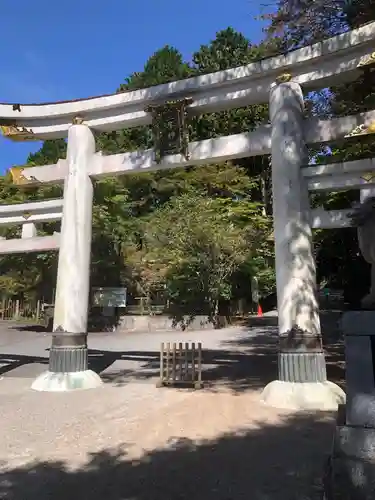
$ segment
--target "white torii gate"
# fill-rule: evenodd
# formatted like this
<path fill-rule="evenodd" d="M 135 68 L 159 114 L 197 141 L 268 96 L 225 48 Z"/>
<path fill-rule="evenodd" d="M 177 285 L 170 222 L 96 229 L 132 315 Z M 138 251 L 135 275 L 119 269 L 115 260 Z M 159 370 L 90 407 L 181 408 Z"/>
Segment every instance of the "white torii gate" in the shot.
<path fill-rule="evenodd" d="M 332 220 L 345 220 L 344 214 L 309 210 L 308 190 L 362 189 L 375 186 L 375 180 L 366 174 L 374 169 L 374 159 L 331 165 L 307 167 L 307 144 L 321 143 L 374 132 L 375 111 L 329 120 L 305 119 L 302 89 L 306 91 L 355 80 L 374 60 L 375 22 L 352 31 L 295 51 L 240 67 L 144 89 L 82 100 L 35 105 L 13 104 L 0 104 L 1 129 L 6 137 L 15 140 L 51 139 L 68 136 L 67 159 L 58 161 L 56 165 L 11 169 L 15 184 L 65 183 L 54 322 L 49 370 L 34 381 L 33 389 L 45 391 L 54 391 L 97 387 L 101 382 L 100 377 L 87 369 L 87 322 L 92 206 L 92 178 L 195 165 L 272 153 L 274 225 L 280 342 L 279 379 L 268 385 L 263 392 L 263 400 L 269 404 L 282 407 L 334 409 L 345 397 L 341 389 L 327 381 L 316 295 L 315 265 L 312 248 L 312 228 L 330 224 Z M 156 163 L 153 149 L 106 156 L 95 152 L 95 141 L 92 131 L 109 131 L 149 124 L 153 119 L 148 107 L 183 98 L 192 98 L 188 113 L 198 114 L 269 102 L 271 124 L 260 126 L 252 132 L 189 143 L 185 153 L 164 156 Z M 30 239 L 30 250 L 39 250 Z"/>
<path fill-rule="evenodd" d="M 55 232 L 53 235 L 45 236 L 37 236 L 37 231 L 36 224 L 43 222 L 52 222 L 61 220 L 63 201 L 61 198 L 41 201 L 7 205 L 0 205 L 0 226 L 15 226 L 22 225 L 22 229 L 21 238 L 16 238 L 10 239 L 0 238 L 0 255 L 5 254 L 32 252 L 40 252 L 50 250 L 56 250 L 59 248 L 60 234 Z"/>

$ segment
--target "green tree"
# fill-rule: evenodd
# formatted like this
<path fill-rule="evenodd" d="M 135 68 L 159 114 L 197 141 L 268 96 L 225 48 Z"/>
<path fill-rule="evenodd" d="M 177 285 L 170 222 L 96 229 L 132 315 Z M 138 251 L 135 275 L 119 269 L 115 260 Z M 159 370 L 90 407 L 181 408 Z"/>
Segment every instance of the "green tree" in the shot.
<path fill-rule="evenodd" d="M 348 25 L 348 11 L 351 11 L 353 2 L 350 0 L 330 0 L 326 1 L 322 0 L 276 0 L 273 11 L 262 16 L 262 18 L 271 21 L 266 31 L 271 40 L 277 38 L 279 47 L 284 51 L 294 49 L 304 45 L 309 45 L 315 42 L 345 31 Z"/>
<path fill-rule="evenodd" d="M 218 319 L 220 299 L 229 300 L 231 296 L 231 278 L 236 270 L 243 264 L 249 252 L 248 243 L 245 232 L 240 225 L 236 224 L 236 214 L 232 208 L 232 204 L 221 198 L 211 198 L 195 192 L 180 195 L 155 212 L 145 227 L 145 242 L 150 251 L 150 258 L 161 264 L 172 305 L 176 307 L 178 311 L 192 314 L 205 311 L 214 320 Z"/>
<path fill-rule="evenodd" d="M 57 254 L 53 252 L 6 255 L 0 257 L 0 294 L 4 296 L 11 296 L 15 295 L 36 298 L 44 297 L 47 301 L 51 300 L 55 286 L 57 267 Z M 19 188 L 13 185 L 10 174 L 6 175 L 0 179 L 0 197 L 3 204 L 19 203 L 29 201 L 62 197 L 62 186 L 51 185 L 29 188 Z M 66 157 L 66 143 L 63 139 L 54 141 L 45 141 L 41 149 L 37 153 L 29 155 L 26 166 L 50 164 L 56 163 L 58 159 Z M 51 234 L 59 229 L 58 223 L 44 223 L 37 226 L 39 235 Z M 0 231 L 2 236 L 8 238 L 20 237 L 21 227 L 2 227 Z"/>

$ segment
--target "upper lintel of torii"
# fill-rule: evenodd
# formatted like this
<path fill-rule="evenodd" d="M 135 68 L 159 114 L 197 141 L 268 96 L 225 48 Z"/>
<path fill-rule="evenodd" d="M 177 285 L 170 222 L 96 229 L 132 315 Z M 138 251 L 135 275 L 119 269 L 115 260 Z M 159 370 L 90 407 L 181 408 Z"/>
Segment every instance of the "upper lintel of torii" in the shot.
<path fill-rule="evenodd" d="M 149 124 L 152 119 L 151 114 L 145 110 L 149 105 L 162 103 L 166 101 L 188 97 L 193 99 L 189 109 L 192 114 L 200 114 L 267 102 L 270 88 L 275 81 L 292 80 L 302 85 L 305 90 L 319 89 L 336 83 L 355 80 L 364 68 L 375 61 L 375 21 L 354 30 L 288 53 L 259 61 L 243 66 L 160 85 L 149 88 L 78 100 L 39 104 L 0 104 L 0 125 L 4 135 L 14 140 L 42 140 L 66 137 L 70 125 L 77 118 L 95 131 L 109 131 Z"/>

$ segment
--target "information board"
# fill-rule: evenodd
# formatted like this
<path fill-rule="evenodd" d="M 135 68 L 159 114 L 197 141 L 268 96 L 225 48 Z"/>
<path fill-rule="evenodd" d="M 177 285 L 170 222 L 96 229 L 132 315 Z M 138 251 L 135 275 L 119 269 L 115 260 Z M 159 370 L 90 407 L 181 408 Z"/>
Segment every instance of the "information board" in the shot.
<path fill-rule="evenodd" d="M 92 301 L 94 306 L 107 307 L 126 307 L 127 289 L 125 288 L 117 288 L 101 287 L 99 288 L 93 288 Z"/>

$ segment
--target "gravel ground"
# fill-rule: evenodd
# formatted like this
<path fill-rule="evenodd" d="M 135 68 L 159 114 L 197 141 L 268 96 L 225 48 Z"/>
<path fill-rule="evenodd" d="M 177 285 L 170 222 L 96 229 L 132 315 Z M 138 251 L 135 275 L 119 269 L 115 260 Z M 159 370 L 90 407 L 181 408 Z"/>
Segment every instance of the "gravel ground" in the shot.
<path fill-rule="evenodd" d="M 295 414 L 266 407 L 259 402 L 260 387 L 275 376 L 275 330 L 271 328 L 252 328 L 250 332 L 239 328 L 181 334 L 139 334 L 133 335 L 95 334 L 90 336 L 91 361 L 102 373 L 105 384 L 98 390 L 60 394 L 36 393 L 28 388 L 36 375 L 45 369 L 48 355 L 49 336 L 42 333 L 14 331 L 3 327 L 0 331 L 0 499 L 13 500 L 98 500 L 172 500 L 176 499 L 217 500 L 245 499 L 258 500 L 316 500 L 321 498 L 321 479 L 324 460 L 330 448 L 334 416 L 327 414 Z M 206 389 L 199 391 L 156 388 L 157 357 L 160 341 L 202 341 L 205 349 Z"/>

